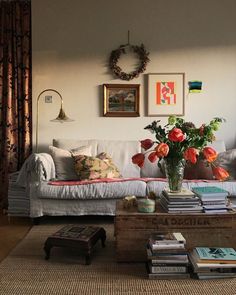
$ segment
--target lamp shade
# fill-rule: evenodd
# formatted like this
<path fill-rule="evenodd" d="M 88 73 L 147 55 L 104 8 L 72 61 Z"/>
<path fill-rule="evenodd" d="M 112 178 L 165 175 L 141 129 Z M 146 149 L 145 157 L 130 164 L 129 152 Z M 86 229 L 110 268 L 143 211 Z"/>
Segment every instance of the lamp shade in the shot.
<path fill-rule="evenodd" d="M 54 122 L 61 122 L 59 123 L 67 122 L 71 122 L 75 120 L 69 118 L 65 113 L 64 109 L 63 108 L 63 100 L 61 95 L 57 90 L 53 89 L 49 88 L 51 89 L 46 89 L 41 92 L 40 93 L 37 98 L 37 112 L 36 129 L 36 153 L 38 150 L 38 138 L 39 120 L 39 99 L 41 98 L 42 94 L 49 91 L 50 92 L 55 92 L 59 97 L 61 102 L 60 109 L 58 116 L 54 119 L 49 121 Z"/>
<path fill-rule="evenodd" d="M 52 122 L 58 122 L 62 123 L 67 122 L 71 122 L 75 120 L 69 118 L 65 113 L 64 109 L 61 107 L 58 115 L 55 119 L 49 120 Z"/>

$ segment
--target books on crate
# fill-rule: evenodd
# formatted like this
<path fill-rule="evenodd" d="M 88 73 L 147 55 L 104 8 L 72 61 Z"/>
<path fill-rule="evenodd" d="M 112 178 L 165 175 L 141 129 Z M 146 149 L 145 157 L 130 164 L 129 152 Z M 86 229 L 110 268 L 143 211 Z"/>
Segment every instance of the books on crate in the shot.
<path fill-rule="evenodd" d="M 218 213 L 226 213 L 229 209 L 227 196 L 229 195 L 228 191 L 225 190 L 215 186 L 205 186 L 203 187 L 193 187 L 192 189 L 195 194 L 200 198 L 204 212 L 209 214 Z"/>
<path fill-rule="evenodd" d="M 230 209 L 236 209 L 236 198 L 235 197 L 231 197 L 229 200 L 229 201 L 228 205 Z"/>
<path fill-rule="evenodd" d="M 211 199 L 218 200 L 222 200 L 226 198 L 229 194 L 228 191 L 225 190 L 221 188 L 214 186 L 203 186 L 199 187 L 193 187 L 192 189 L 193 193 L 194 193 L 202 200 L 213 200 Z"/>
<path fill-rule="evenodd" d="M 189 266 L 189 262 L 187 252 L 185 247 L 186 241 L 182 234 L 178 232 L 173 233 L 153 233 L 150 237 L 148 241 L 147 248 L 147 267 L 148 277 L 151 279 L 164 279 L 189 278 L 188 268 Z"/>
<path fill-rule="evenodd" d="M 181 192 L 175 193 L 171 193 L 169 190 L 165 189 L 161 192 L 160 199 L 160 203 L 162 207 L 166 212 L 171 213 L 186 213 L 184 212 L 193 213 L 198 213 L 202 212 L 202 206 L 201 206 L 199 198 L 191 191 L 187 189 L 183 189 Z"/>
<path fill-rule="evenodd" d="M 163 190 L 163 194 L 167 196 L 169 199 L 173 198 L 175 199 L 179 197 L 180 198 L 186 198 L 186 199 L 195 197 L 195 194 L 190 190 L 184 188 L 179 192 L 170 192 L 170 190 L 169 189 L 165 189 Z"/>
<path fill-rule="evenodd" d="M 225 278 L 232 277 L 236 277 L 236 252 L 233 248 L 211 247 L 197 247 L 189 254 L 189 258 L 192 265 L 193 271 L 197 277 L 197 278 L 202 279 Z"/>

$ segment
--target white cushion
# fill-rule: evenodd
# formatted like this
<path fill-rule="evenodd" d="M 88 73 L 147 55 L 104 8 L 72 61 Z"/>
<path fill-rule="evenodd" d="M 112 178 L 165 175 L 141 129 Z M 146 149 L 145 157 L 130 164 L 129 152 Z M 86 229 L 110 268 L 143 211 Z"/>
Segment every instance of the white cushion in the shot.
<path fill-rule="evenodd" d="M 57 179 L 64 180 L 71 180 L 78 179 L 78 176 L 75 171 L 75 167 L 74 160 L 72 156 L 72 151 L 74 155 L 82 155 L 91 156 L 91 146 L 82 146 L 71 150 L 71 151 L 58 148 L 53 146 L 49 146 L 49 152 L 53 158 L 56 170 L 56 175 Z"/>
<path fill-rule="evenodd" d="M 122 141 L 114 140 L 98 140 L 94 139 L 86 140 L 64 139 L 53 139 L 53 145 L 59 148 L 66 149 L 70 149 L 76 146 L 87 145 L 92 145 L 92 150 L 91 152 L 93 157 L 94 157 L 103 152 L 107 153 L 112 159 L 114 163 L 118 168 L 123 177 L 140 177 L 140 168 L 132 163 L 132 156 L 137 153 L 141 152 L 141 147 L 139 141 L 130 141 L 120 140 Z"/>
<path fill-rule="evenodd" d="M 74 147 L 87 146 L 91 146 L 91 156 L 97 156 L 98 152 L 97 151 L 97 141 L 95 140 L 86 140 L 68 139 L 53 139 L 53 146 L 54 146 L 58 148 L 69 150 L 73 149 Z"/>
<path fill-rule="evenodd" d="M 189 181 L 187 180 L 183 182 L 183 188 L 191 190 L 193 188 L 191 187 L 211 186 L 213 185 L 223 189 L 229 192 L 229 195 L 234 196 L 236 196 L 236 188 L 235 181 L 218 181 L 213 183 L 211 182 L 199 181 L 197 182 L 193 181 Z M 151 193 L 149 192 L 153 192 L 157 195 L 161 195 L 160 194 L 165 187 L 166 189 L 168 185 L 166 181 L 149 181 L 151 182 L 147 182 L 147 194 Z"/>
<path fill-rule="evenodd" d="M 154 151 L 153 150 L 155 146 L 154 144 L 154 147 L 153 147 L 146 151 L 143 149 L 142 148 L 142 153 L 145 153 L 145 158 L 144 165 L 141 169 L 141 177 L 146 177 L 161 178 L 165 177 L 158 166 L 158 160 L 153 163 L 150 162 L 148 158 L 149 154 Z"/>
<path fill-rule="evenodd" d="M 140 177 L 140 168 L 136 165 L 132 163 L 132 156 L 137 153 L 141 152 L 140 142 L 138 141 L 126 141 L 104 140 L 98 140 L 98 154 L 104 152 L 108 154 L 112 159 L 114 163 L 118 168 L 120 172 L 123 177 Z"/>
<path fill-rule="evenodd" d="M 98 199 L 105 199 L 122 198 L 128 195 L 145 196 L 146 194 L 146 182 L 138 180 L 133 181 L 129 181 L 113 182 L 109 183 L 105 182 L 95 183 L 83 185 L 64 185 L 60 186 L 54 185 L 50 185 L 46 182 L 41 182 L 41 185 L 37 189 L 37 197 L 39 198 L 58 199 L 56 200 L 69 199 L 81 199 L 85 200 L 89 199 L 93 200 Z"/>

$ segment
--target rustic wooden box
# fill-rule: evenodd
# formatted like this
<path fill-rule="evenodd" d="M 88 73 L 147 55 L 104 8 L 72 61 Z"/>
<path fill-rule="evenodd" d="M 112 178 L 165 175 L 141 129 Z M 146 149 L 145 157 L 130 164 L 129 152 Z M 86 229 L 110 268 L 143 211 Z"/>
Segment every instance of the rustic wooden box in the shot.
<path fill-rule="evenodd" d="M 159 231 L 181 232 L 186 239 L 187 243 L 187 250 L 197 246 L 207 246 L 232 247 L 236 248 L 236 212 L 219 214 L 207 214 L 203 213 L 187 214 L 180 214 L 176 215 L 163 212 L 158 204 L 157 205 L 155 213 L 139 213 L 135 207 L 128 209 L 124 209 L 123 206 L 122 201 L 118 201 L 116 210 L 115 225 L 116 249 L 117 261 L 122 262 L 129 262 L 146 261 L 146 247 L 147 241 L 151 233 Z"/>

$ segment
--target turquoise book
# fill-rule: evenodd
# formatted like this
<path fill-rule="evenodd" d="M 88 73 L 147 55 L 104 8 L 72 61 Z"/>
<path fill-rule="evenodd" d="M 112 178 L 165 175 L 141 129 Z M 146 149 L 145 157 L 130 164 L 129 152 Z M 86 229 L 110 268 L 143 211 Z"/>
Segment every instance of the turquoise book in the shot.
<path fill-rule="evenodd" d="M 225 190 L 221 188 L 214 186 L 204 186 L 200 187 L 193 187 L 192 190 L 194 193 L 201 197 L 207 197 L 214 196 L 223 197 L 227 197 L 229 195 L 228 191 Z"/>
<path fill-rule="evenodd" d="M 236 261 L 236 251 L 232 248 L 213 247 L 195 247 L 196 251 L 199 257 L 199 259 L 203 260 L 222 261 L 222 262 L 227 261 Z"/>

